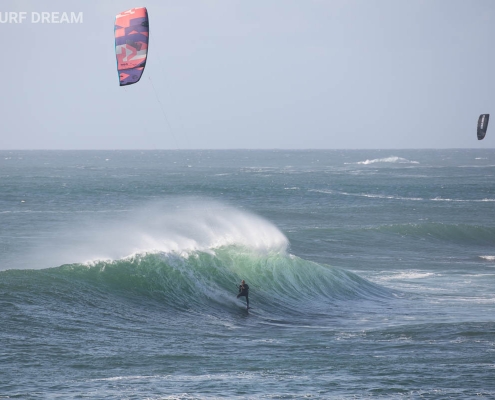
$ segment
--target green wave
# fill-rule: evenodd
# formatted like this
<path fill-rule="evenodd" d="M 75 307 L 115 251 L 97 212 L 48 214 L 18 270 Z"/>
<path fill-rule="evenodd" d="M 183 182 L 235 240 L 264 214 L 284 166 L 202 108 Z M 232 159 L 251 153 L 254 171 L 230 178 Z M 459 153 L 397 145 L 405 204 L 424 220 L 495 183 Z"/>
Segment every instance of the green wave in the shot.
<path fill-rule="evenodd" d="M 29 296 L 52 296 L 72 301 L 78 297 L 104 297 L 110 295 L 140 301 L 151 299 L 173 310 L 187 310 L 207 307 L 214 309 L 235 309 L 244 303 L 236 298 L 238 284 L 242 278 L 250 285 L 250 301 L 266 311 L 278 312 L 282 310 L 305 313 L 309 310 L 318 311 L 334 301 L 363 298 L 391 296 L 389 291 L 362 278 L 357 275 L 339 268 L 307 261 L 296 256 L 277 252 L 258 252 L 238 246 L 229 246 L 207 252 L 193 252 L 186 256 L 169 253 L 155 253 L 139 254 L 125 259 L 94 262 L 90 264 L 70 264 L 43 270 L 13 270 L 0 272 L 4 287 L 22 289 L 21 282 L 29 289 Z"/>

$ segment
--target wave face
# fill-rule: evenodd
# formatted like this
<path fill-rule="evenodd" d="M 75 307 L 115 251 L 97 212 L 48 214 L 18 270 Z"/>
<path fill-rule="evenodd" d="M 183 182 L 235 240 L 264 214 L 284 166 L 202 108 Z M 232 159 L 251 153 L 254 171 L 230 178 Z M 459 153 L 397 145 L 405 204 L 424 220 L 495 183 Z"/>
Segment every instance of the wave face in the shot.
<path fill-rule="evenodd" d="M 237 286 L 242 278 L 251 286 L 250 296 L 251 304 L 260 313 L 280 315 L 280 312 L 306 315 L 324 312 L 333 301 L 344 300 L 391 297 L 391 292 L 344 270 L 311 262 L 283 252 L 261 252 L 241 246 L 233 245 L 206 251 L 194 251 L 186 255 L 160 252 L 134 255 L 120 260 L 97 261 L 83 264 L 76 263 L 43 270 L 10 270 L 2 273 L 5 282 L 11 283 L 20 280 L 28 282 L 29 296 L 34 302 L 51 295 L 53 301 L 59 303 L 70 302 L 76 298 L 102 302 L 109 296 L 132 298 L 139 302 L 157 301 L 171 311 L 201 310 L 211 312 L 231 312 L 243 306 L 244 300 L 236 300 Z M 54 286 L 57 281 L 57 290 L 48 295 Z"/>

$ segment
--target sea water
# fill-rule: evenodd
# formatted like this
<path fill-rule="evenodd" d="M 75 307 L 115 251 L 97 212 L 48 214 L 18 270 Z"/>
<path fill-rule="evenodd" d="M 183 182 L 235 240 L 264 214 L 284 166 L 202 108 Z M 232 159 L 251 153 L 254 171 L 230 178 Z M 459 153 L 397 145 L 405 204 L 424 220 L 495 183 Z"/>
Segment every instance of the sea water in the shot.
<path fill-rule="evenodd" d="M 190 399 L 409 398 L 495 398 L 495 150 L 477 150 L 179 151 L 0 151 L 0 398 Z M 244 298 L 236 299 L 238 285 L 243 278 L 250 285 L 250 311 L 246 310 Z"/>

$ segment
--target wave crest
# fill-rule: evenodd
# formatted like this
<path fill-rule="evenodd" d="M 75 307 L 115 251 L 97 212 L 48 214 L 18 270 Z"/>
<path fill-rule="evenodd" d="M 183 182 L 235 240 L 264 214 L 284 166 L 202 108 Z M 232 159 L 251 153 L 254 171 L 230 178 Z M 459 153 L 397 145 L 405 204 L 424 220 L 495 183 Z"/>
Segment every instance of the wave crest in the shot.
<path fill-rule="evenodd" d="M 96 221 L 94 216 L 88 215 L 84 221 L 70 231 L 55 233 L 59 240 L 45 243 L 35 253 L 36 260 L 43 260 L 43 264 L 37 263 L 38 268 L 43 268 L 72 263 L 84 263 L 101 260 L 117 260 L 140 254 L 155 253 L 174 254 L 185 257 L 192 252 L 213 252 L 219 248 L 227 246 L 239 246 L 260 252 L 273 252 L 286 253 L 289 243 L 286 237 L 275 225 L 261 217 L 249 212 L 213 200 L 194 198 L 176 198 L 145 205 L 138 209 L 115 215 L 109 215 L 104 219 Z"/>

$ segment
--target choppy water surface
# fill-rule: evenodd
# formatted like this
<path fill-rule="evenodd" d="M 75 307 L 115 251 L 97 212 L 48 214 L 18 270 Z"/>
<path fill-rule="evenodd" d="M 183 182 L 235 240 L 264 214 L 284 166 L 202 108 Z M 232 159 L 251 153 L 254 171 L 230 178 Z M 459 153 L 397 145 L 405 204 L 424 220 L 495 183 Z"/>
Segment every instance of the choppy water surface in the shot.
<path fill-rule="evenodd" d="M 495 397 L 495 150 L 388 151 L 0 151 L 0 398 L 199 399 L 228 398 L 448 398 Z M 251 310 L 247 313 L 244 301 L 236 299 L 236 285 L 242 278 L 249 282 Z"/>

